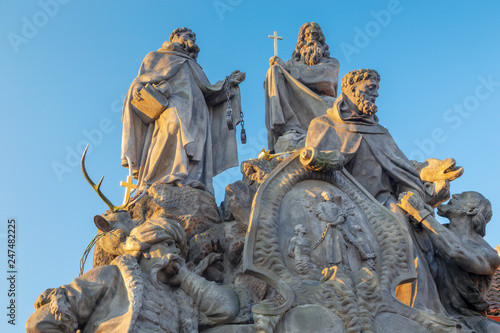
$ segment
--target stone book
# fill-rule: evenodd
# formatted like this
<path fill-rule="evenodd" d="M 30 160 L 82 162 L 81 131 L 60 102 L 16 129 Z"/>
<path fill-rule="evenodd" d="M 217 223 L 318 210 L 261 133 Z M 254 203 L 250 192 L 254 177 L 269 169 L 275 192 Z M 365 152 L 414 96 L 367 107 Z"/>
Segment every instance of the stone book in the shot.
<path fill-rule="evenodd" d="M 153 85 L 148 83 L 139 91 L 140 100 L 134 98 L 131 103 L 135 107 L 135 111 L 142 121 L 147 125 L 155 121 L 167 107 L 168 103 L 167 98 L 160 93 Z"/>

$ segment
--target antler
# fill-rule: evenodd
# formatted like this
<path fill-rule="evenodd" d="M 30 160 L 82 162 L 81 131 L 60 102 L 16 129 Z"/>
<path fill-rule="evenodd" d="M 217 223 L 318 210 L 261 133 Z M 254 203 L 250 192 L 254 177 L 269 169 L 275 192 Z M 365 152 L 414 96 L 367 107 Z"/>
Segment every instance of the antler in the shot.
<path fill-rule="evenodd" d="M 86 170 L 85 165 L 85 158 L 89 145 L 88 143 L 83 153 L 81 161 L 81 165 L 82 171 L 84 176 L 87 181 L 97 193 L 98 195 L 104 202 L 109 208 L 112 212 L 116 212 L 117 210 L 121 210 L 126 209 L 129 205 L 129 199 L 124 205 L 118 206 L 114 206 L 108 198 L 104 195 L 100 189 L 102 183 L 104 178 L 104 176 L 101 178 L 97 185 L 92 181 Z M 130 163 L 129 161 L 129 168 L 131 168 Z M 136 203 L 137 200 L 132 201 Z"/>

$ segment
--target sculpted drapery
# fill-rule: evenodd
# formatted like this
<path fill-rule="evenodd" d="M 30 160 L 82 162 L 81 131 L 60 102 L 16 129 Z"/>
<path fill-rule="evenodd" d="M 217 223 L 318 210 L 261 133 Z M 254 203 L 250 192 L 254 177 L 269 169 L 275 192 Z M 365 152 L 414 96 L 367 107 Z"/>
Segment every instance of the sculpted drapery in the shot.
<path fill-rule="evenodd" d="M 345 159 L 345 167 L 378 201 L 384 204 L 394 203 L 399 193 L 408 189 L 424 196 L 422 184 L 418 173 L 410 162 L 399 148 L 386 128 L 378 124 L 378 119 L 374 114 L 370 121 L 358 119 L 345 115 L 351 113 L 341 97 L 335 102 L 333 107 L 327 110 L 327 114 L 315 119 L 311 122 L 305 146 L 313 146 L 321 150 L 330 150 L 334 147 L 339 147 Z"/>
<path fill-rule="evenodd" d="M 145 58 L 140 68 L 138 77 L 132 83 L 124 103 L 122 149 L 122 166 L 129 167 L 125 155 L 130 158 L 134 174 L 141 187 L 155 182 L 176 183 L 198 187 L 203 187 L 213 194 L 212 177 L 231 167 L 238 166 L 236 146 L 235 130 L 228 131 L 225 120 L 225 113 L 227 108 L 226 91 L 227 79 L 212 85 L 197 62 L 174 44 L 167 41 L 159 51 L 149 53 Z M 131 103 L 136 84 L 156 84 L 161 83 L 169 93 L 167 109 L 153 122 L 146 125 L 137 114 L 135 108 Z M 231 102 L 236 123 L 239 119 L 240 109 L 240 98 L 238 86 L 231 86 Z"/>
<path fill-rule="evenodd" d="M 329 49 L 320 26 L 314 22 L 308 22 L 300 27 L 296 48 L 292 54 L 292 59 L 285 62 L 276 55 L 270 59 L 270 67 L 267 73 L 264 85 L 265 91 L 265 114 L 266 128 L 268 132 L 268 146 L 271 151 L 275 151 L 275 146 L 279 138 L 288 132 L 294 134 L 296 140 L 303 141 L 311 120 L 324 114 L 329 107 L 331 107 L 337 95 L 338 78 L 340 65 L 337 59 L 330 57 Z M 285 149 L 296 149 L 300 147 L 296 146 Z M 285 148 L 280 146 L 278 150 Z"/>
<path fill-rule="evenodd" d="M 268 130 L 268 148 L 274 151 L 274 145 L 283 132 L 293 130 L 305 134 L 311 120 L 324 114 L 332 104 L 336 96 L 336 90 L 338 78 L 339 64 L 335 58 L 323 58 L 322 62 L 311 67 L 293 59 L 288 60 L 284 66 L 274 65 L 268 70 L 265 83 L 265 90 L 266 126 Z"/>

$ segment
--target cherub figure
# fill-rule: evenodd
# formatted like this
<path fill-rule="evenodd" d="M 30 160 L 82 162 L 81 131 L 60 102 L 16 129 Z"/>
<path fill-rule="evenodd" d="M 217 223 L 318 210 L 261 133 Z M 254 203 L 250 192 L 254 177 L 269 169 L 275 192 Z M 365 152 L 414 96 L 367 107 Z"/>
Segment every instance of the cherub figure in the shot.
<path fill-rule="evenodd" d="M 290 240 L 288 248 L 288 256 L 295 259 L 295 267 L 298 274 L 313 278 L 317 277 L 319 273 L 319 269 L 312 263 L 311 256 L 311 243 L 307 236 L 307 231 L 304 225 L 298 224 L 294 226 L 295 237 L 294 235 Z"/>

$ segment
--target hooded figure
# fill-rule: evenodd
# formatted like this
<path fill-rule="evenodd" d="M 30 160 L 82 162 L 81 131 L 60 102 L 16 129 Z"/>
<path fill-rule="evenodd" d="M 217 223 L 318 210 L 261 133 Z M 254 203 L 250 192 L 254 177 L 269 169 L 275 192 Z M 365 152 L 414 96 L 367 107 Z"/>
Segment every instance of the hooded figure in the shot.
<path fill-rule="evenodd" d="M 334 103 L 332 108 L 327 110 L 327 114 L 314 119 L 309 126 L 305 147 L 312 146 L 320 150 L 325 150 L 339 149 L 345 159 L 344 166 L 369 193 L 380 202 L 390 208 L 391 204 L 395 204 L 400 193 L 410 190 L 425 198 L 423 184 L 417 171 L 399 148 L 386 128 L 378 124 L 377 109 L 374 101 L 378 95 L 378 84 L 381 76 L 374 70 L 363 69 L 347 73 L 342 80 L 342 93 Z"/>

